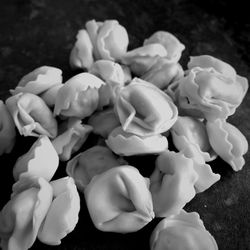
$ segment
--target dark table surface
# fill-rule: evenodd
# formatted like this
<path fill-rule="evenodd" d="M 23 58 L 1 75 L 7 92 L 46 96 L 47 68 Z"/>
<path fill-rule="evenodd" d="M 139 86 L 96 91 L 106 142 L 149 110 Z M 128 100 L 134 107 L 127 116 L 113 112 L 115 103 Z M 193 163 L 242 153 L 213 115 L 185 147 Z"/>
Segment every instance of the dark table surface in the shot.
<path fill-rule="evenodd" d="M 64 80 L 73 75 L 68 63 L 69 53 L 74 43 L 77 31 L 82 28 L 87 20 L 94 19 L 101 21 L 108 19 L 117 19 L 122 25 L 126 27 L 129 35 L 131 49 L 140 46 L 144 40 L 157 30 L 166 30 L 176 35 L 186 46 L 181 62 L 184 68 L 190 55 L 210 54 L 223 60 L 234 66 L 238 74 L 250 78 L 250 22 L 247 16 L 247 9 L 243 2 L 237 1 L 231 4 L 226 1 L 207 0 L 202 6 L 199 1 L 171 0 L 134 1 L 122 0 L 111 1 L 85 0 L 0 0 L 0 99 L 5 100 L 9 95 L 8 89 L 15 87 L 21 77 L 37 67 L 44 65 L 49 65 L 61 68 L 63 72 Z M 245 157 L 246 163 L 243 169 L 236 173 L 225 163 L 219 159 L 212 163 L 213 170 L 223 175 L 221 180 L 205 192 L 197 195 L 185 208 L 189 211 L 195 211 L 199 213 L 206 227 L 216 239 L 220 250 L 246 250 L 250 248 L 250 154 L 249 151 Z M 56 247 L 51 247 L 36 241 L 31 249 L 79 249 L 83 250 L 112 249 L 118 250 L 137 249 L 149 249 L 148 243 L 151 232 L 159 221 L 157 219 L 138 232 L 125 235 L 101 232 L 95 229 L 89 217 L 82 194 L 79 222 L 73 232 L 63 239 L 62 244 Z M 1 156 L 0 195 L 1 195 L 0 208 L 8 201 L 13 182 L 12 175 L 12 168 L 17 157 L 28 150 L 34 139 L 18 137 L 18 142 L 12 154 Z M 229 121 L 240 129 L 250 142 L 250 95 L 249 90 L 243 102 Z M 61 166 L 58 175 L 64 175 L 64 166 Z"/>

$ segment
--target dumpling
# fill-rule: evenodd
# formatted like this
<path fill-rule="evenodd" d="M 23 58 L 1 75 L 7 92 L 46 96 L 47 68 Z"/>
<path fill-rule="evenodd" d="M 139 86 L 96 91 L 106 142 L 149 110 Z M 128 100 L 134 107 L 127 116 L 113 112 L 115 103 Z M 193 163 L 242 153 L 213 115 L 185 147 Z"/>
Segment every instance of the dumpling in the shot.
<path fill-rule="evenodd" d="M 198 178 L 198 176 L 194 168 L 192 159 L 187 158 L 181 153 L 177 153 L 169 151 L 165 151 L 159 155 L 156 161 L 156 165 L 155 169 L 150 177 L 150 190 L 152 194 L 153 203 L 155 215 L 158 217 L 166 217 L 175 214 L 179 213 L 184 206 L 191 200 L 193 199 L 196 193 L 195 188 L 195 184 Z"/>
<path fill-rule="evenodd" d="M 52 138 L 56 137 L 57 133 L 57 122 L 48 106 L 46 104 L 40 97 L 34 94 L 30 93 L 18 93 L 18 94 L 8 98 L 6 102 L 7 107 L 12 116 L 16 126 L 20 134 L 26 136 L 35 136 L 46 135 Z"/>
<path fill-rule="evenodd" d="M 120 126 L 116 128 L 111 132 L 106 140 L 106 143 L 113 152 L 119 155 L 128 156 L 136 155 L 151 154 L 158 154 L 167 150 L 168 146 L 168 141 L 166 137 L 160 134 L 159 134 L 148 136 L 141 137 L 131 133 L 125 132 Z"/>
<path fill-rule="evenodd" d="M 59 163 L 59 159 L 57 153 L 54 148 L 51 142 L 47 136 L 42 136 L 37 139 L 28 152 L 18 158 L 14 166 L 13 171 L 14 180 L 18 180 L 21 173 L 27 172 L 30 174 L 40 177 L 42 177 L 48 181 L 51 180 L 58 167 Z"/>
<path fill-rule="evenodd" d="M 150 83 L 149 83 L 138 78 L 134 78 L 130 84 L 122 88 L 117 94 L 117 98 L 115 104 L 115 111 L 117 114 L 121 123 L 123 130 L 126 132 L 132 133 L 141 136 L 146 136 L 153 135 L 165 132 L 171 128 L 177 119 L 178 113 L 178 109 L 172 101 L 170 97 L 158 88 Z"/>
<path fill-rule="evenodd" d="M 194 212 L 188 213 L 183 210 L 180 213 L 163 219 L 155 228 L 151 235 L 150 240 L 150 249 L 153 250 L 214 250 L 218 250 L 217 244 L 214 238 L 206 229 L 198 213 Z"/>
<path fill-rule="evenodd" d="M 24 250 L 28 249 L 32 246 L 35 241 L 40 227 L 47 213 L 52 201 L 53 194 L 52 189 L 50 185 L 46 180 L 41 177 L 34 178 L 30 179 L 30 176 L 24 175 L 20 179 L 15 185 L 13 193 L 11 199 L 3 208 L 0 213 L 0 245 L 3 250 L 11 249 L 20 250 Z"/>
<path fill-rule="evenodd" d="M 159 58 L 163 58 L 167 56 L 167 52 L 163 45 L 159 43 L 154 43 L 152 44 L 148 44 L 143 46 L 132 50 L 125 53 L 121 60 L 122 63 L 130 67 L 131 70 L 136 76 L 140 77 L 146 73 L 157 61 Z"/>
<path fill-rule="evenodd" d="M 162 45 L 163 45 L 167 52 L 166 59 L 171 62 L 178 62 L 182 54 L 182 52 L 185 48 L 185 45 L 180 42 L 177 37 L 170 33 L 171 32 L 163 31 L 157 31 L 148 38 L 144 40 L 143 46 L 144 45 L 158 43 Z"/>
<path fill-rule="evenodd" d="M 48 66 L 42 66 L 33 70 L 33 71 L 22 77 L 15 89 L 11 90 L 10 91 L 12 95 L 15 95 L 21 92 L 24 93 L 29 92 L 27 93 L 32 93 L 38 95 L 39 95 L 54 86 L 62 83 L 62 72 L 59 68 Z"/>
<path fill-rule="evenodd" d="M 216 155 L 211 146 L 208 137 L 205 124 L 200 120 L 193 117 L 187 116 L 178 116 L 178 118 L 174 125 L 170 129 L 174 145 L 178 150 L 183 152 L 187 157 L 191 157 L 200 162 L 206 161 L 207 162 L 215 159 Z M 185 152 L 192 152 L 192 155 L 186 155 Z"/>
<path fill-rule="evenodd" d="M 176 89 L 176 100 L 182 114 L 199 117 L 200 118 L 205 118 L 210 121 L 218 119 L 227 119 L 229 116 L 234 114 L 236 109 L 241 103 L 248 89 L 248 80 L 245 78 L 237 75 L 234 80 L 225 75 L 223 75 L 212 67 L 208 68 L 194 67 L 187 71 L 185 76 L 178 80 L 178 86 Z"/>
<path fill-rule="evenodd" d="M 80 198 L 75 185 L 74 180 L 70 177 L 65 177 L 53 181 L 50 183 L 52 187 L 53 191 L 53 199 L 45 218 L 39 230 L 38 235 L 38 239 L 42 242 L 49 245 L 59 245 L 64 237 L 68 234 L 73 231 L 78 222 L 78 217 L 80 209 Z"/>
<path fill-rule="evenodd" d="M 93 46 L 87 31 L 84 29 L 80 29 L 82 30 L 79 30 L 76 37 L 76 41 L 71 51 L 69 61 L 71 68 L 75 69 L 76 68 L 85 69 L 89 69 L 93 63 L 94 62 L 93 53 Z"/>
<path fill-rule="evenodd" d="M 89 73 L 84 72 L 76 75 L 68 80 L 58 91 L 56 97 L 54 111 L 54 115 L 61 115 L 67 117 L 77 117 L 82 119 L 91 115 L 95 111 L 98 106 L 99 98 L 98 90 L 101 86 L 105 84 L 102 80 L 95 76 Z"/>
<path fill-rule="evenodd" d="M 223 120 L 218 119 L 212 122 L 207 122 L 206 126 L 209 140 L 211 145 L 216 153 L 225 161 L 231 166 L 234 171 L 238 171 L 242 169 L 245 163 L 243 155 L 247 153 L 248 149 L 248 144 L 247 140 L 240 130 L 231 124 Z"/>
<path fill-rule="evenodd" d="M 111 169 L 98 176 L 95 176 L 85 190 L 85 197 L 89 213 L 94 224 L 101 231 L 125 233 L 134 232 L 139 230 L 151 221 L 154 217 L 152 198 L 148 188 L 148 180 L 143 177 L 136 168 L 129 166 L 119 166 L 121 167 Z"/>
<path fill-rule="evenodd" d="M 106 20 L 103 22 L 96 22 L 95 20 L 91 20 L 85 23 L 86 29 L 90 37 L 91 41 L 93 45 L 94 52 L 94 56 L 96 60 L 100 59 L 104 59 L 108 60 L 115 61 L 119 60 L 127 50 L 128 44 L 129 43 L 128 34 L 125 28 L 116 20 Z"/>
<path fill-rule="evenodd" d="M 73 178 L 79 190 L 84 191 L 85 187 L 87 186 L 94 176 L 102 173 L 113 167 L 117 167 L 126 163 L 123 159 L 115 156 L 110 149 L 104 146 L 99 146 L 97 145 L 86 150 L 77 155 L 73 158 L 67 163 L 66 170 L 67 174 Z"/>

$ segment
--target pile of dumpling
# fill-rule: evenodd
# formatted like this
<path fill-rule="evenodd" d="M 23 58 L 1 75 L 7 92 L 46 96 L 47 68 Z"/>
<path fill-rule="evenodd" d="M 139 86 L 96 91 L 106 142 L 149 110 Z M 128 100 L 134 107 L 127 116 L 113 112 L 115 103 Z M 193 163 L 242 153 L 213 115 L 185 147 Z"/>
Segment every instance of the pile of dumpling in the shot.
<path fill-rule="evenodd" d="M 33 136 L 38 138 L 28 152 L 18 158 L 13 168 L 14 183 L 10 200 L 0 211 L 0 232 L 1 246 L 4 250 L 29 249 L 37 238 L 42 242 L 49 245 L 58 245 L 64 237 L 74 229 L 77 224 L 80 207 L 80 196 L 84 197 L 90 215 L 95 227 L 102 231 L 125 233 L 138 231 L 156 217 L 163 218 L 151 235 L 150 244 L 151 250 L 175 249 L 218 249 L 216 242 L 211 234 L 206 230 L 202 221 L 196 212 L 188 213 L 182 208 L 198 194 L 205 191 L 220 179 L 220 175 L 212 170 L 209 163 L 219 156 L 236 171 L 241 170 L 245 162 L 243 156 L 248 151 L 248 143 L 243 134 L 234 126 L 227 122 L 227 118 L 235 113 L 236 109 L 241 103 L 248 89 L 248 80 L 238 75 L 233 67 L 219 59 L 206 55 L 191 57 L 184 71 L 179 61 L 185 47 L 175 36 L 165 31 L 158 31 L 144 41 L 141 47 L 128 51 L 129 38 L 126 29 L 115 20 L 107 20 L 99 23 L 92 19 L 78 32 L 74 46 L 70 54 L 70 64 L 73 69 L 83 70 L 63 83 L 62 70 L 49 66 L 39 67 L 23 77 L 15 88 L 9 91 L 12 95 L 4 102 L 0 100 L 0 154 L 10 153 L 15 143 L 16 130 L 23 136 Z M 129 164 L 129 156 L 151 155 L 157 156 L 150 176 L 143 176 L 137 168 Z M 66 162 L 65 177 L 52 180 L 61 162 Z M 89 136 L 94 134 L 98 137 L 97 144 L 81 151 Z M 169 150 L 169 140 L 173 144 L 174 151 Z"/>

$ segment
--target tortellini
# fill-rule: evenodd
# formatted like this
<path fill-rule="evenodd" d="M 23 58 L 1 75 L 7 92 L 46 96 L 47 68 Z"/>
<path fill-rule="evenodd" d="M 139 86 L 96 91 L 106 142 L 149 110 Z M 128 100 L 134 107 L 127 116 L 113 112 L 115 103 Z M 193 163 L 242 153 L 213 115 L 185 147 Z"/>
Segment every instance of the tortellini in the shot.
<path fill-rule="evenodd" d="M 94 54 L 96 59 L 105 59 L 113 61 L 119 60 L 123 56 L 127 50 L 128 44 L 128 34 L 125 28 L 116 20 L 107 20 L 103 22 L 96 22 L 95 20 L 91 20 L 86 23 L 86 28 L 90 36 L 94 49 Z"/>
<path fill-rule="evenodd" d="M 38 95 L 46 91 L 55 85 L 61 84 L 62 82 L 62 72 L 59 68 L 48 66 L 41 66 L 26 75 L 22 77 L 15 89 L 9 91 L 14 95 L 15 95 L 21 92 L 24 93 L 26 92 L 31 93 Z"/>
<path fill-rule="evenodd" d="M 102 59 L 112 61 L 118 61 L 126 53 L 128 45 L 128 35 L 126 29 L 116 20 L 107 20 L 103 22 L 98 22 L 94 20 L 86 21 L 85 28 L 87 28 L 79 30 L 76 39 L 77 39 L 71 51 L 70 56 L 70 64 L 72 68 L 78 68 L 85 69 L 89 70 L 94 61 Z"/>
<path fill-rule="evenodd" d="M 158 43 L 163 45 L 167 52 L 166 58 L 171 62 L 176 62 L 180 59 L 182 52 L 185 48 L 185 45 L 180 42 L 177 37 L 176 37 L 172 34 L 170 32 L 164 31 L 157 31 L 148 38 L 144 40 L 144 45 Z"/>
<path fill-rule="evenodd" d="M 136 155 L 151 154 L 158 154 L 165 151 L 168 147 L 168 141 L 166 137 L 160 134 L 148 136 L 141 137 L 124 131 L 121 127 L 117 127 L 110 133 L 106 141 L 106 143 L 112 151 L 119 155 L 128 156 Z"/>
<path fill-rule="evenodd" d="M 195 188 L 195 184 L 198 178 L 198 176 L 193 166 L 193 161 L 180 153 L 165 151 L 159 155 L 156 162 L 156 166 L 154 171 L 150 177 L 150 190 L 152 194 L 153 204 L 154 210 L 156 217 L 166 217 L 171 215 L 178 214 L 185 205 L 192 199 L 193 199 L 196 193 Z"/>
<path fill-rule="evenodd" d="M 49 209 L 51 202 L 52 202 L 53 192 L 51 185 L 47 181 L 41 177 L 31 179 L 24 175 L 19 181 L 14 188 L 14 192 L 11 198 L 3 208 L 0 213 L 0 236 L 1 240 L 0 245 L 3 250 L 12 249 L 28 249 L 32 246 L 35 241 L 40 227 Z M 25 188 L 23 188 L 23 184 L 25 184 Z"/>
<path fill-rule="evenodd" d="M 188 213 L 182 209 L 179 214 L 173 215 L 169 217 L 164 218 L 155 228 L 150 238 L 150 249 L 153 250 L 202 250 L 218 250 L 217 244 L 214 238 L 206 229 L 198 213 L 194 212 Z"/>
<path fill-rule="evenodd" d="M 236 74 L 235 70 L 231 66 L 220 60 L 207 56 L 201 56 L 197 58 L 193 57 L 190 62 L 188 70 L 185 76 L 178 80 L 178 86 L 175 91 L 175 99 L 183 114 L 204 118 L 210 121 L 218 119 L 227 119 L 227 117 L 234 114 L 236 109 L 241 103 L 248 89 L 248 83 L 247 79 Z M 201 60 L 201 65 L 198 64 Z"/>
<path fill-rule="evenodd" d="M 54 111 L 54 115 L 61 115 L 65 117 L 77 117 L 82 119 L 91 115 L 95 111 L 98 106 L 99 98 L 98 90 L 101 86 L 105 84 L 102 80 L 95 76 L 89 73 L 84 72 L 76 75 L 68 80 L 59 90 L 56 96 Z"/>
<path fill-rule="evenodd" d="M 129 66 L 131 70 L 135 75 L 139 77 L 143 75 L 156 63 L 159 58 L 163 58 L 167 56 L 167 52 L 163 45 L 159 43 L 155 43 L 153 44 L 149 44 L 135 49 L 127 52 L 122 58 L 122 63 Z"/>
<path fill-rule="evenodd" d="M 113 167 L 117 167 L 126 163 L 123 159 L 115 156 L 110 149 L 104 146 L 94 146 L 84 151 L 77 155 L 67 162 L 66 171 L 68 175 L 74 179 L 78 189 L 84 191 L 85 187 L 87 186 L 94 176 L 102 173 Z"/>
<path fill-rule="evenodd" d="M 80 198 L 75 185 L 74 180 L 70 177 L 65 177 L 52 181 L 50 184 L 53 190 L 53 199 L 45 218 L 39 230 L 38 234 L 38 238 L 40 241 L 49 245 L 59 245 L 64 237 L 68 234 L 73 231 L 78 222 L 79 217 L 80 205 Z"/>
<path fill-rule="evenodd" d="M 148 188 L 148 180 L 141 175 L 137 169 L 131 166 L 119 166 L 121 167 L 111 169 L 98 176 L 95 176 L 85 190 L 85 198 L 90 215 L 95 226 L 101 231 L 125 233 L 134 232 L 139 230 L 151 221 L 154 217 L 152 198 Z"/>
<path fill-rule="evenodd" d="M 239 76 L 234 68 L 225 62 L 209 55 L 191 56 L 185 71 L 179 61 L 185 46 L 171 33 L 164 31 L 157 31 L 144 41 L 140 47 L 128 49 L 129 37 L 125 28 L 116 20 L 95 21 L 90 19 L 77 34 L 75 43 L 70 53 L 69 62 L 71 68 L 83 73 L 76 73 L 64 83 L 61 69 L 49 66 L 41 66 L 23 77 L 14 89 L 9 90 L 12 95 L 4 102 L 0 100 L 0 155 L 10 152 L 14 146 L 16 135 L 15 125 L 21 135 L 38 137 L 28 152 L 18 157 L 13 168 L 14 183 L 10 201 L 5 205 L 0 213 L 0 246 L 4 250 L 29 249 L 37 239 L 48 245 L 59 245 L 64 237 L 74 229 L 78 222 L 80 209 L 80 198 L 77 189 L 81 192 L 94 226 L 103 232 L 129 233 L 139 231 L 156 217 L 163 218 L 151 235 L 150 244 L 151 250 L 183 250 L 218 249 L 215 239 L 205 228 L 198 214 L 184 212 L 183 207 L 199 193 L 204 192 L 220 179 L 221 175 L 213 171 L 213 166 L 208 164 L 218 156 L 228 163 L 235 171 L 240 171 L 245 163 L 243 156 L 248 150 L 248 142 L 242 133 L 234 126 L 227 122 L 227 118 L 233 114 L 241 103 L 248 89 L 248 82 L 246 78 Z M 52 180 L 56 175 L 59 163 L 67 167 L 61 169 L 69 176 Z"/>
<path fill-rule="evenodd" d="M 225 161 L 231 166 L 234 171 L 238 171 L 241 170 L 245 163 L 243 155 L 247 153 L 248 149 L 248 143 L 244 135 L 236 127 L 229 123 L 222 120 L 218 119 L 212 122 L 207 122 L 206 126 L 210 143 L 216 153 Z"/>
<path fill-rule="evenodd" d="M 207 133 L 205 124 L 201 121 L 193 117 L 183 116 L 178 116 L 178 118 L 174 125 L 171 128 L 171 132 L 173 140 L 174 145 L 178 150 L 183 152 L 187 157 L 191 156 L 186 154 L 188 152 L 192 153 L 191 157 L 195 159 L 197 162 L 209 161 L 213 160 L 216 156 L 216 155 L 210 145 Z"/>
<path fill-rule="evenodd" d="M 48 106 L 46 104 L 40 97 L 34 94 L 30 93 L 19 93 L 9 98 L 6 101 L 7 107 L 12 116 L 16 126 L 20 134 L 26 136 L 35 136 L 37 137 L 41 135 L 46 135 L 54 139 L 57 135 L 57 122 Z"/>
<path fill-rule="evenodd" d="M 46 136 L 40 136 L 31 147 L 28 152 L 18 158 L 14 166 L 13 171 L 13 176 L 16 181 L 22 173 L 27 172 L 32 175 L 36 175 L 37 176 L 42 177 L 48 181 L 50 181 L 55 173 L 58 167 L 59 163 L 59 159 L 57 153 L 48 137 Z"/>
<path fill-rule="evenodd" d="M 147 136 L 162 133 L 170 129 L 177 119 L 178 113 L 177 108 L 169 96 L 159 89 L 153 85 L 138 78 L 135 78 L 130 84 L 121 89 L 118 94 L 117 99 L 115 105 L 115 110 L 118 116 L 124 131 L 135 134 L 141 136 Z"/>
<path fill-rule="evenodd" d="M 93 46 L 88 33 L 85 29 L 80 29 L 82 30 L 79 30 L 76 37 L 77 41 L 75 42 L 74 46 L 71 51 L 70 56 L 70 65 L 73 69 L 76 68 L 89 69 L 93 63 L 94 62 L 93 53 Z"/>

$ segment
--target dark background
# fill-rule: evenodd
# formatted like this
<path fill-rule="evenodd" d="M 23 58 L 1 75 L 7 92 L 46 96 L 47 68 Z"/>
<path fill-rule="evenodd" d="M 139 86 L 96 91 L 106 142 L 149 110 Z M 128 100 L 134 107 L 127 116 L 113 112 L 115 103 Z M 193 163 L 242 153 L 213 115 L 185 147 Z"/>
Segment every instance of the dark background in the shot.
<path fill-rule="evenodd" d="M 237 69 L 238 74 L 250 78 L 250 22 L 247 16 L 248 9 L 242 0 L 233 2 L 209 0 L 205 1 L 165 0 L 139 1 L 118 0 L 114 1 L 76 0 L 10 0 L 0 0 L 0 99 L 5 100 L 9 95 L 8 89 L 15 87 L 21 77 L 39 66 L 46 65 L 58 67 L 63 70 L 64 81 L 75 73 L 70 70 L 68 60 L 70 51 L 75 41 L 75 37 L 78 30 L 84 27 L 86 21 L 93 19 L 100 21 L 107 19 L 116 19 L 128 30 L 130 42 L 129 49 L 140 46 L 144 40 L 157 30 L 166 30 L 177 36 L 186 47 L 180 64 L 185 68 L 190 55 L 211 54 L 229 63 Z M 250 153 L 245 156 L 246 164 L 242 170 L 236 173 L 225 163 L 219 159 L 212 163 L 213 170 L 223 175 L 221 180 L 208 190 L 196 196 L 185 208 L 189 211 L 198 211 L 206 227 L 216 239 L 220 250 L 246 250 L 250 248 Z M 65 238 L 60 246 L 50 247 L 37 241 L 31 249 L 69 249 L 94 250 L 103 249 L 116 250 L 141 249 L 146 250 L 150 248 L 148 243 L 151 232 L 160 219 L 156 219 L 139 232 L 125 235 L 100 232 L 94 228 L 88 215 L 82 194 L 81 194 L 81 209 L 79 221 L 74 231 Z M 27 151 L 35 139 L 18 137 L 17 143 L 12 154 L 1 156 L 0 194 L 1 198 L 0 208 L 8 201 L 13 182 L 12 175 L 12 168 L 18 156 Z M 250 96 L 249 91 L 243 102 L 229 121 L 236 126 L 250 139 Z M 146 157 L 135 160 L 134 164 L 141 168 L 153 168 L 153 160 Z M 64 175 L 64 164 L 58 171 L 57 176 Z"/>

